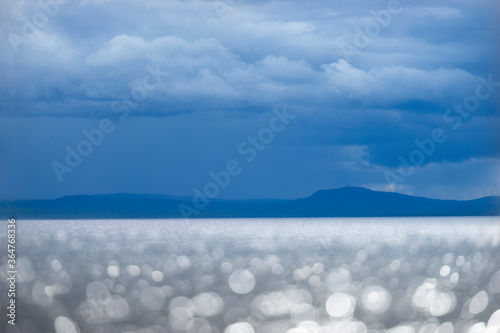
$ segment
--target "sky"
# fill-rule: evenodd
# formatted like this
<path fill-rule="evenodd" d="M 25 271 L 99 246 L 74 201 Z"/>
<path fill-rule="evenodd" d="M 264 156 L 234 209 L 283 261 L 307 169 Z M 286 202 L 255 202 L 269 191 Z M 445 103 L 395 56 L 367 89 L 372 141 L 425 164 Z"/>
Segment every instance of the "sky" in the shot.
<path fill-rule="evenodd" d="M 196 191 L 220 198 L 296 198 L 310 195 L 317 190 L 353 186 L 444 199 L 468 199 L 500 194 L 500 78 L 499 59 L 500 3 L 495 0 L 413 1 L 409 0 L 359 1 L 337 0 L 294 1 L 226 0 L 217 1 L 129 0 L 19 0 L 0 3 L 0 199 L 46 199 L 78 194 L 139 193 L 193 196 Z"/>

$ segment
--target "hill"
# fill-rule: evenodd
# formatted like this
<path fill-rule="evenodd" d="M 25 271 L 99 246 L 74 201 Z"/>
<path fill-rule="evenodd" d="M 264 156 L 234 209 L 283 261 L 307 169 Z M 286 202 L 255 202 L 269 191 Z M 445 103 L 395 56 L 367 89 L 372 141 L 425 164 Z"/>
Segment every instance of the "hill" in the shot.
<path fill-rule="evenodd" d="M 157 195 L 124 194 L 67 196 L 51 200 L 21 200 L 0 202 L 0 217 L 5 218 L 67 219 L 82 218 L 179 218 L 188 217 L 195 218 L 258 217 L 359 217 L 408 216 L 477 216 L 500 215 L 500 196 L 494 196 L 462 201 L 456 200 L 442 200 L 419 197 L 390 192 L 373 191 L 365 188 L 355 187 L 345 187 L 340 189 L 321 190 L 308 197 L 292 200 L 274 200 L 270 199 L 256 200 L 198 200 L 193 203 L 193 198 Z"/>

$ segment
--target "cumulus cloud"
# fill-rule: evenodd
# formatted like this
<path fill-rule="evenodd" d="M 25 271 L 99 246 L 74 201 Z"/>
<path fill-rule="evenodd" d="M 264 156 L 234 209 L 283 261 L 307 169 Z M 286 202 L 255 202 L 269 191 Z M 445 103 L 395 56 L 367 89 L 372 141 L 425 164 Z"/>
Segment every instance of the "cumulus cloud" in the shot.
<path fill-rule="evenodd" d="M 464 70 L 455 68 L 428 70 L 399 66 L 371 68 L 367 70 L 357 68 L 343 59 L 316 68 L 305 60 L 293 60 L 284 56 L 268 55 L 255 62 L 246 62 L 215 38 L 204 38 L 192 41 L 174 36 L 166 36 L 149 40 L 137 36 L 119 35 L 106 42 L 99 48 L 84 57 L 64 43 L 60 44 L 61 53 L 50 62 L 46 50 L 39 51 L 41 61 L 29 63 L 31 82 L 35 85 L 26 88 L 27 78 L 19 72 L 11 71 L 11 98 L 25 99 L 28 92 L 30 100 L 53 98 L 47 91 L 59 90 L 84 101 L 88 99 L 107 101 L 125 93 L 144 76 L 146 66 L 158 65 L 164 72 L 169 72 L 169 77 L 154 94 L 152 100 L 168 104 L 175 110 L 187 108 L 198 110 L 201 103 L 204 110 L 215 110 L 233 105 L 249 105 L 267 107 L 271 104 L 291 103 L 309 105 L 313 99 L 326 101 L 324 107 L 331 107 L 328 101 L 333 97 L 338 105 L 355 101 L 367 105 L 377 105 L 388 107 L 415 100 L 441 103 L 465 94 L 476 84 L 476 77 Z M 202 98 L 213 96 L 212 100 Z M 166 108 L 161 111 L 173 111 Z"/>
<path fill-rule="evenodd" d="M 305 106 L 322 102 L 322 108 L 330 108 L 332 99 L 338 104 L 355 103 L 388 107 L 416 101 L 443 103 L 466 94 L 475 83 L 478 69 L 462 64 L 470 58 L 471 50 L 468 45 L 438 45 L 414 38 L 411 28 L 397 21 L 404 17 L 433 17 L 437 21 L 428 21 L 444 30 L 443 20 L 466 20 L 467 5 L 457 6 L 404 5 L 403 10 L 368 49 L 363 49 L 351 63 L 344 61 L 339 46 L 340 42 L 352 39 L 355 29 L 372 20 L 374 10 L 385 10 L 373 4 L 358 7 L 342 3 L 333 4 L 321 0 L 314 6 L 281 2 L 226 3 L 222 14 L 215 3 L 208 1 L 147 1 L 143 3 L 94 0 L 60 6 L 59 11 L 28 43 L 20 45 L 23 52 L 14 56 L 7 39 L 1 40 L 7 51 L 3 56 L 10 98 L 19 102 L 58 97 L 46 91 L 60 91 L 82 101 L 82 107 L 87 108 L 86 98 L 105 102 L 124 94 L 142 77 L 146 66 L 158 65 L 170 74 L 170 80 L 151 96 L 151 101 L 164 102 L 176 110 L 189 108 L 196 111 L 202 104 L 205 111 L 238 106 L 268 107 L 272 103 L 293 103 Z M 15 14 L 6 24 L 4 37 L 14 33 L 21 35 L 24 20 L 40 10 L 40 5 L 31 0 L 15 6 Z M 197 103 L 196 98 L 213 94 L 214 100 Z M 73 21 L 77 14 L 81 23 L 78 30 Z M 20 113 L 38 112 L 27 106 Z M 392 28 L 396 25 L 406 27 L 399 33 Z M 186 100 L 192 100 L 194 105 L 187 105 Z M 231 103 L 225 103 L 220 99 L 227 98 Z M 99 17 L 99 23 L 94 22 L 93 17 Z M 75 109 L 74 115 L 82 114 Z M 384 41 L 383 47 L 376 43 Z M 472 52 L 481 53 L 481 48 Z"/>
<path fill-rule="evenodd" d="M 424 70 L 399 66 L 376 68 L 365 71 L 354 67 L 345 60 L 341 58 L 338 62 L 322 66 L 329 78 L 333 89 L 351 99 L 357 99 L 367 103 L 388 106 L 412 100 L 440 102 L 447 98 L 464 95 L 471 91 L 477 83 L 477 77 L 461 69 L 449 69 L 441 68 L 434 70 Z"/>

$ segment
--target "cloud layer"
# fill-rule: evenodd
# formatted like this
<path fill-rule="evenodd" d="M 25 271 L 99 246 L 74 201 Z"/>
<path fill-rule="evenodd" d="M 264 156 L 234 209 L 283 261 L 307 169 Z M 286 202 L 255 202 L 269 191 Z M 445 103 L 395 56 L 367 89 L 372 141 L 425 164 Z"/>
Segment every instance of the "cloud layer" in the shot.
<path fill-rule="evenodd" d="M 275 175 L 286 167 L 309 175 L 296 189 L 268 190 L 262 196 L 302 195 L 310 190 L 341 185 L 353 185 L 387 188 L 383 174 L 388 171 L 397 173 L 401 156 L 407 158 L 416 147 L 415 140 L 429 138 L 435 128 L 442 128 L 448 138 L 418 167 L 421 174 L 445 174 L 448 169 L 458 170 L 463 166 L 475 172 L 474 166 L 488 165 L 490 170 L 498 170 L 499 93 L 494 90 L 469 117 L 461 117 L 462 127 L 454 129 L 444 116 L 447 111 L 474 94 L 481 78 L 492 77 L 494 82 L 500 81 L 497 59 L 500 5 L 493 1 L 468 2 L 464 1 L 383 1 L 354 3 L 347 1 L 290 2 L 286 1 L 171 1 L 149 0 L 139 3 L 135 1 L 89 0 L 80 2 L 51 0 L 37 1 L 26 0 L 2 4 L 0 68 L 2 72 L 0 87 L 1 117 L 24 127 L 31 117 L 47 119 L 44 123 L 49 127 L 66 119 L 82 124 L 106 117 L 117 118 L 112 106 L 127 101 L 134 104 L 126 119 L 142 131 L 145 117 L 178 123 L 182 128 L 172 128 L 172 136 L 179 137 L 182 131 L 198 135 L 190 130 L 209 123 L 218 128 L 217 137 L 238 144 L 238 132 L 251 133 L 252 124 L 263 123 L 274 107 L 285 105 L 300 118 L 284 135 L 277 151 L 264 158 Z M 175 150 L 179 161 L 191 161 L 190 155 L 198 156 L 192 163 L 210 165 L 201 147 L 192 146 L 186 141 L 178 141 Z M 53 150 L 52 160 L 62 159 L 65 145 L 71 145 L 78 137 L 65 132 L 57 141 L 65 143 Z M 170 181 L 176 193 L 189 192 L 193 173 Z M 424 186 L 415 176 L 398 185 L 401 191 L 424 193 Z M 161 72 L 161 80 L 138 98 L 140 90 L 152 68 Z M 324 186 L 312 175 L 320 169 L 319 177 L 327 180 L 331 172 L 350 180 L 350 184 L 339 181 L 326 181 Z M 479 181 L 474 193 L 493 194 L 487 178 Z M 280 157 L 285 152 L 300 151 L 305 160 L 294 162 Z M 246 182 L 242 182 L 232 195 L 244 197 Z M 102 157 L 101 165 L 116 166 L 116 159 Z M 444 189 L 453 182 L 445 180 L 436 196 L 446 196 Z M 110 185 L 95 192 L 114 192 L 114 186 Z M 130 191 L 147 192 L 153 189 L 139 186 Z M 213 152 L 215 160 L 224 160 L 224 155 Z M 210 169 L 200 167 L 196 172 L 206 174 Z M 144 147 L 148 142 L 137 140 L 137 147 Z M 61 194 L 68 190 L 59 189 L 51 192 Z M 82 185 L 81 192 L 90 190 Z"/>

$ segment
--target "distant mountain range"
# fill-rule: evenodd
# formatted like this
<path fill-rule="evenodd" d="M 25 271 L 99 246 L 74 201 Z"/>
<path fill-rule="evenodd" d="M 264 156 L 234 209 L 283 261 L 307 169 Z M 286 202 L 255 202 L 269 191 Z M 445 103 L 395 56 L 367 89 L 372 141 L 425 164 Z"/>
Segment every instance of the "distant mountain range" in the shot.
<path fill-rule="evenodd" d="M 83 195 L 67 196 L 51 200 L 21 200 L 0 202 L 0 217 L 23 219 L 33 218 L 40 219 L 108 218 L 204 218 L 255 217 L 374 217 L 397 216 L 483 216 L 500 215 L 500 196 L 493 196 L 464 201 L 431 199 L 390 192 L 373 191 L 365 188 L 353 187 L 345 187 L 340 189 L 321 190 L 308 197 L 291 200 L 264 199 L 260 200 L 232 200 L 210 199 L 200 196 L 192 198 L 158 195 L 124 194 L 98 195 Z"/>

